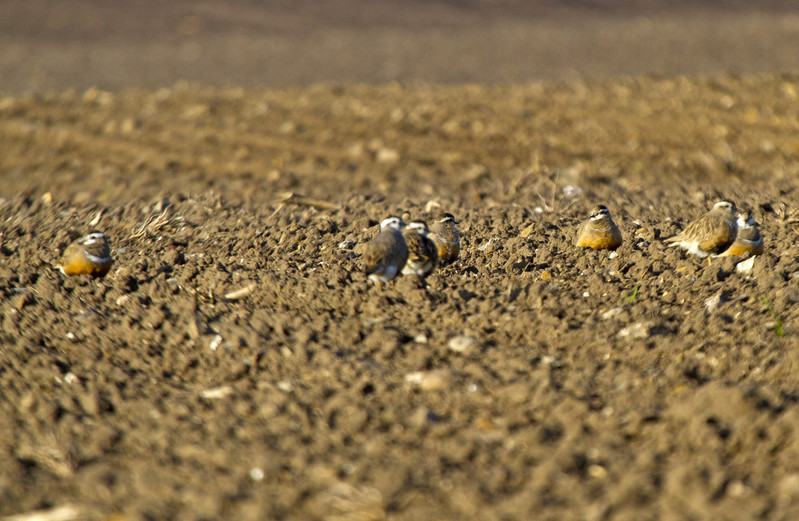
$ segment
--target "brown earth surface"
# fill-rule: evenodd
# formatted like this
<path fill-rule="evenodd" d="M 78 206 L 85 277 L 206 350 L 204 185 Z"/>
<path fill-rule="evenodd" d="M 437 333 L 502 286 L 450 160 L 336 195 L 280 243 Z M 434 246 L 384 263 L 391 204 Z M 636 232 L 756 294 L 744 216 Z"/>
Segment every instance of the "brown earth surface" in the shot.
<path fill-rule="evenodd" d="M 0 4 L 0 93 L 98 88 L 113 90 L 170 86 L 180 79 L 213 86 L 279 87 L 330 82 L 359 82 L 380 83 L 396 81 L 516 83 L 542 79 L 559 81 L 624 75 L 661 74 L 778 73 L 799 69 L 799 6 L 795 0 L 634 0 L 341 0 L 322 2 L 311 0 L 127 0 L 119 3 L 100 0 L 3 0 Z"/>
<path fill-rule="evenodd" d="M 65 518 L 118 520 L 309 519 L 763 519 L 799 518 L 799 242 L 796 237 L 799 164 L 799 77 L 722 75 L 497 86 L 321 86 L 282 90 L 198 88 L 184 83 L 168 89 L 24 94 L 0 99 L 0 197 L 0 353 L 0 516 L 53 508 Z M 428 277 L 426 286 L 406 277 L 381 293 L 362 274 L 360 252 L 387 215 L 426 216 L 440 209 L 455 213 L 465 241 L 460 261 Z M 702 261 L 662 243 L 722 197 L 753 210 L 766 238 L 766 251 L 743 273 L 732 258 Z M 53 266 L 72 236 L 95 229 L 108 233 L 116 263 L 105 279 L 62 276 Z M 598 202 L 608 205 L 626 238 L 617 255 L 574 248 L 574 228 Z M 331 207 L 307 206 L 296 195 L 326 201 Z"/>

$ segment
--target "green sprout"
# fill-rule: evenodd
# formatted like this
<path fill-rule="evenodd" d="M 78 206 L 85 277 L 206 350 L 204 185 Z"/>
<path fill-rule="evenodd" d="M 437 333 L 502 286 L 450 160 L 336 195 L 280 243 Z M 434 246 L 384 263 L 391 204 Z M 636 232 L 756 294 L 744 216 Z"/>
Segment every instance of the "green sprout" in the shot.
<path fill-rule="evenodd" d="M 636 298 L 640 285 L 640 281 L 636 281 L 635 285 L 632 291 L 628 292 L 627 296 L 624 300 L 625 304 L 631 304 L 634 300 Z"/>
<path fill-rule="evenodd" d="M 769 301 L 765 296 L 761 296 L 760 298 L 765 308 L 774 319 L 775 321 L 775 333 L 777 337 L 782 337 L 784 333 L 783 332 L 782 322 L 780 317 L 776 313 L 772 307 Z"/>

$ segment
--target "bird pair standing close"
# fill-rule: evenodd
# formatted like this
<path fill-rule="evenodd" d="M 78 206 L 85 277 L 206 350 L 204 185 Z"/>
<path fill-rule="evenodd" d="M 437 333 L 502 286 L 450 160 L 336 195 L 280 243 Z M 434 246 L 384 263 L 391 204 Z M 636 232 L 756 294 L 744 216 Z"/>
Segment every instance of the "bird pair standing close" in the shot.
<path fill-rule="evenodd" d="M 425 277 L 438 266 L 448 264 L 457 259 L 460 251 L 460 237 L 454 217 L 448 213 L 441 213 L 430 228 L 424 220 L 418 219 L 409 222 L 403 231 L 403 221 L 397 217 L 390 217 L 382 220 L 379 234 L 367 244 L 364 253 L 364 270 L 368 277 L 382 289 L 382 283 L 393 281 L 398 274 L 413 275 Z"/>
<path fill-rule="evenodd" d="M 691 223 L 681 232 L 673 237 L 668 238 L 664 241 L 673 246 L 678 246 L 699 257 L 716 256 L 739 256 L 748 253 L 758 255 L 763 253 L 763 239 L 751 211 L 746 214 L 739 213 L 736 219 L 736 208 L 734 203 L 727 201 L 718 201 L 710 211 Z M 581 225 L 576 242 L 577 246 L 595 249 L 616 249 L 622 244 L 622 237 L 618 226 L 614 223 L 609 211 L 604 205 L 593 208 L 590 218 Z"/>

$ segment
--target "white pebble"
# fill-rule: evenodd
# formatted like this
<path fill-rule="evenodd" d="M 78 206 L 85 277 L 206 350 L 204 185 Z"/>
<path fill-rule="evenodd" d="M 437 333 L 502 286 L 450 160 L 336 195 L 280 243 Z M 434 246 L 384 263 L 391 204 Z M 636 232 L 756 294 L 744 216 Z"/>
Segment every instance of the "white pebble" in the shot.
<path fill-rule="evenodd" d="M 588 475 L 593 478 L 598 479 L 604 479 L 607 475 L 607 470 L 602 466 L 597 464 L 593 464 L 588 467 Z"/>
<path fill-rule="evenodd" d="M 262 481 L 264 479 L 265 475 L 264 471 L 260 468 L 258 467 L 254 467 L 249 471 L 249 475 L 252 480 L 258 482 Z"/>
<path fill-rule="evenodd" d="M 736 265 L 736 271 L 741 272 L 748 272 L 752 270 L 754 263 L 755 257 L 753 256 L 741 262 Z"/>
<path fill-rule="evenodd" d="M 467 354 L 475 349 L 479 344 L 476 339 L 466 336 L 461 335 L 452 338 L 448 343 L 449 349 L 453 351 L 458 353 Z"/>
<path fill-rule="evenodd" d="M 291 381 L 289 380 L 282 380 L 284 381 L 277 382 L 276 387 L 280 390 L 284 392 L 291 392 L 293 389 L 293 385 Z"/>
<path fill-rule="evenodd" d="M 200 392 L 200 397 L 206 399 L 220 399 L 228 396 L 233 393 L 233 389 L 229 386 L 221 386 L 204 390 Z"/>
<path fill-rule="evenodd" d="M 722 295 L 720 292 L 706 299 L 705 302 L 706 310 L 711 313 L 719 309 L 723 303 Z"/>
<path fill-rule="evenodd" d="M 449 386 L 452 376 L 451 371 L 442 369 L 427 371 L 419 371 L 410 373 L 405 376 L 405 382 L 413 387 L 424 391 L 439 390 Z"/>
<path fill-rule="evenodd" d="M 388 148 L 383 147 L 378 150 L 376 156 L 376 162 L 384 164 L 389 164 L 396 163 L 400 158 L 400 154 L 395 150 Z"/>
<path fill-rule="evenodd" d="M 497 237 L 492 237 L 487 241 L 480 245 L 477 249 L 480 251 L 484 251 L 490 247 L 493 244 L 501 240 Z"/>
<path fill-rule="evenodd" d="M 603 320 L 607 320 L 615 317 L 622 313 L 623 309 L 620 307 L 616 307 L 602 313 L 601 317 Z"/>
<path fill-rule="evenodd" d="M 641 322 L 638 322 L 622 329 L 618 332 L 618 336 L 623 338 L 628 337 L 634 339 L 641 339 L 649 337 L 649 327 L 645 324 Z"/>

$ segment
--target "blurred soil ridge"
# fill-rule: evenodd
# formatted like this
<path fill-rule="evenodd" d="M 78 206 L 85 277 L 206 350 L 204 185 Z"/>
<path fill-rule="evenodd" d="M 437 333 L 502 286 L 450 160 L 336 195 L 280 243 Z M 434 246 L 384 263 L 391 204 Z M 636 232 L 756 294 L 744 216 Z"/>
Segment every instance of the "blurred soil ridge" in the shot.
<path fill-rule="evenodd" d="M 209 85 L 258 87 L 360 82 L 381 83 L 396 81 L 514 83 L 543 79 L 558 80 L 644 74 L 695 74 L 784 72 L 799 69 L 799 8 L 794 1 L 778 0 L 753 3 L 736 0 L 698 2 L 654 0 L 634 2 L 563 2 L 551 0 L 463 0 L 442 2 L 382 0 L 374 2 L 347 0 L 329 3 L 243 0 L 234 4 L 212 0 L 161 2 L 142 0 L 111 4 L 97 0 L 50 2 L 43 0 L 6 0 L 0 4 L 0 92 L 55 91 L 96 87 L 115 91 L 129 87 L 164 87 L 183 80 Z"/>

